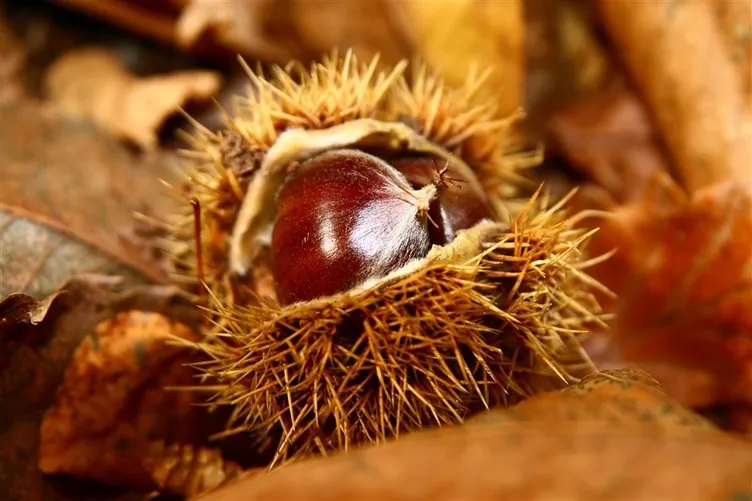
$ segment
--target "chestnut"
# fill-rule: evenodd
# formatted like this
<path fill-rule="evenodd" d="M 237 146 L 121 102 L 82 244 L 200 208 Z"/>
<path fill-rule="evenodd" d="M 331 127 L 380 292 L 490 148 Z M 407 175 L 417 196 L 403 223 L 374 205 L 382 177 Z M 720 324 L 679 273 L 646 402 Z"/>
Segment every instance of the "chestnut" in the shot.
<path fill-rule="evenodd" d="M 278 195 L 276 213 L 272 234 L 272 269 L 279 301 L 283 304 L 309 300 L 347 290 L 371 278 L 384 276 L 415 258 L 425 257 L 431 246 L 428 212 L 430 204 L 437 194 L 436 185 L 428 183 L 418 190 L 413 189 L 406 177 L 379 157 L 353 149 L 342 149 L 322 153 L 302 163 L 286 182 Z"/>

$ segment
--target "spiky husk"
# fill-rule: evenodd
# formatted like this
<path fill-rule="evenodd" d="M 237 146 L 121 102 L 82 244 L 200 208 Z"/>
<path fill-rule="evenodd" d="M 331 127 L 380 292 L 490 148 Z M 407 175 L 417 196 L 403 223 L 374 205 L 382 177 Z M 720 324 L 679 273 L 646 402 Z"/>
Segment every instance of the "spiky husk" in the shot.
<path fill-rule="evenodd" d="M 261 255 L 253 268 L 255 275 L 251 281 L 238 281 L 227 267 L 228 237 L 250 181 L 261 164 L 265 154 L 288 128 L 320 130 L 362 118 L 404 122 L 431 141 L 463 159 L 478 175 L 498 216 L 509 217 L 509 200 L 521 178 L 517 171 L 538 163 L 539 154 L 506 155 L 505 147 L 508 128 L 520 115 L 504 118 L 498 116 L 496 104 L 479 98 L 476 91 L 488 75 L 476 75 L 462 88 L 450 88 L 423 66 L 417 63 L 411 78 L 403 76 L 405 63 L 388 72 L 379 72 L 377 57 L 367 64 L 361 64 L 349 50 L 342 58 L 335 54 L 307 70 L 297 65 L 272 68 L 269 78 L 247 69 L 252 84 L 247 97 L 238 96 L 231 113 L 225 113 L 226 128 L 215 134 L 194 122 L 195 131 L 189 138 L 192 148 L 183 152 L 191 161 L 186 182 L 183 186 L 173 187 L 173 193 L 183 201 L 184 211 L 167 221 L 170 235 L 162 244 L 169 256 L 173 279 L 180 283 L 197 285 L 194 219 L 190 199 L 198 200 L 202 210 L 203 279 L 226 304 L 243 304 L 254 301 L 255 295 L 268 293 L 265 261 L 268 257 Z"/>
<path fill-rule="evenodd" d="M 589 364 L 577 341 L 588 324 L 600 321 L 597 304 L 588 290 L 598 285 L 582 272 L 580 246 L 586 236 L 544 201 L 535 199 L 522 211 L 506 211 L 520 169 L 536 162 L 537 155 L 506 156 L 505 138 L 513 118 L 498 118 L 495 105 L 476 101 L 475 91 L 484 76 L 469 80 L 466 88 L 450 89 L 423 68 L 418 68 L 409 82 L 402 75 L 402 65 L 388 73 L 376 72 L 377 61 L 363 67 L 349 52 L 342 59 L 334 57 L 305 71 L 275 69 L 269 81 L 250 73 L 254 87 L 250 96 L 239 100 L 225 130 L 214 134 L 198 126 L 189 155 L 195 159 L 186 186 L 176 190 L 186 201 L 186 211 L 173 221 L 172 238 L 165 244 L 174 258 L 175 276 L 191 284 L 197 280 L 193 213 L 187 201 L 195 197 L 202 207 L 203 277 L 214 299 L 209 316 L 214 326 L 196 346 L 207 354 L 207 361 L 198 366 L 212 383 L 202 387 L 213 394 L 212 403 L 235 408 L 227 433 L 249 430 L 263 436 L 281 436 L 272 465 L 311 453 L 342 449 L 364 442 L 374 442 L 425 426 L 459 422 L 476 410 L 517 400 L 573 381 Z M 376 119 L 383 124 L 400 122 L 474 171 L 497 209 L 496 222 L 487 221 L 463 232 L 448 246 L 434 248 L 428 257 L 343 294 L 282 307 L 275 303 L 263 252 L 253 258 L 251 277 L 237 278 L 228 265 L 230 235 L 250 186 L 262 184 L 272 150 L 288 128 L 325 131 L 363 119 Z"/>
<path fill-rule="evenodd" d="M 459 423 L 470 413 L 490 406 L 511 404 L 529 395 L 567 385 L 590 368 L 577 339 L 588 323 L 599 322 L 597 303 L 588 291 L 594 283 L 583 271 L 579 246 L 588 235 L 575 229 L 555 210 L 542 210 L 535 202 L 508 224 L 484 223 L 465 231 L 449 246 L 434 249 L 426 259 L 355 290 L 322 300 L 282 307 L 270 304 L 231 308 L 218 301 L 215 314 L 226 321 L 197 345 L 208 354 L 208 361 L 197 366 L 219 384 L 212 387 L 215 404 L 235 407 L 230 431 L 250 430 L 264 436 L 283 430 L 273 465 L 303 455 L 346 449 L 357 443 L 380 441 L 421 427 Z"/>

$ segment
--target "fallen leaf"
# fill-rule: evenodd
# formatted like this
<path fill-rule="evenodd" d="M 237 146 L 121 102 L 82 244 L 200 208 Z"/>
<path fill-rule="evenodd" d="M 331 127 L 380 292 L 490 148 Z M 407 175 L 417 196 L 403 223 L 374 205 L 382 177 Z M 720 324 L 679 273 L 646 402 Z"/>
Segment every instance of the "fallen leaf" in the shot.
<path fill-rule="evenodd" d="M 668 171 L 659 137 L 655 132 L 647 112 L 638 97 L 623 84 L 615 84 L 594 93 L 574 104 L 553 112 L 548 121 L 549 134 L 554 147 L 568 160 L 568 166 L 576 170 L 588 180 L 603 188 L 619 203 L 628 202 L 640 196 L 657 173 Z"/>
<path fill-rule="evenodd" d="M 187 1 L 175 26 L 175 38 L 180 46 L 190 48 L 196 45 L 207 32 L 220 44 L 228 49 L 248 55 L 253 55 L 262 59 L 279 61 L 289 56 L 290 49 L 265 32 L 265 19 L 271 16 L 277 0 L 250 0 L 230 2 L 218 2 L 211 0 L 192 0 Z"/>
<path fill-rule="evenodd" d="M 676 169 L 684 186 L 692 192 L 732 178 L 752 190 L 752 89 L 749 84 L 752 68 L 749 57 L 737 58 L 738 51 L 729 51 L 727 22 L 721 22 L 716 15 L 719 9 L 710 5 L 723 2 L 657 0 L 649 2 L 635 2 L 631 0 L 598 0 L 598 4 L 605 25 L 640 89 L 674 160 Z M 741 27 L 735 46 L 743 51 L 752 47 L 748 30 L 744 36 L 744 27 L 752 16 L 752 2 L 736 2 L 742 4 L 733 8 L 744 18 L 734 25 Z"/>
<path fill-rule="evenodd" d="M 160 178 L 175 182 L 181 178 L 175 156 L 169 153 L 155 152 L 137 156 L 111 137 L 85 123 L 63 116 L 53 108 L 29 100 L 0 107 L 0 177 L 3 181 L 0 196 L 0 268 L 3 278 L 0 288 L 0 296 L 20 291 L 38 299 L 47 297 L 73 275 L 80 273 L 123 274 L 133 282 L 148 280 L 163 282 L 166 278 L 149 245 L 125 237 L 135 233 L 134 210 L 153 215 L 176 211 L 175 201 L 167 196 L 158 183 Z"/>
<path fill-rule="evenodd" d="M 184 346 L 175 345 L 173 338 L 195 341 L 198 336 L 183 325 L 169 320 L 160 314 L 131 310 L 104 321 L 77 348 L 60 387 L 54 404 L 47 412 L 41 425 L 40 469 L 46 473 L 64 473 L 109 484 L 121 485 L 147 492 L 158 488 L 170 490 L 172 494 L 194 495 L 215 487 L 241 470 L 235 463 L 223 460 L 218 451 L 192 445 L 204 443 L 211 432 L 206 408 L 195 405 L 202 401 L 196 391 L 164 389 L 170 387 L 195 385 L 193 369 L 185 364 L 198 361 L 197 353 Z"/>
<path fill-rule="evenodd" d="M 44 411 L 54 402 L 56 391 L 74 351 L 83 339 L 92 332 L 96 324 L 120 311 L 132 309 L 155 310 L 169 313 L 170 317 L 194 326 L 198 320 L 196 308 L 182 300 L 178 289 L 171 286 L 143 286 L 122 288 L 124 281 L 116 277 L 81 276 L 64 285 L 64 292 L 53 300 L 45 317 L 38 325 L 16 324 L 3 331 L 3 336 L 9 335 L 17 342 L 3 347 L 3 363 L 0 367 L 0 442 L 3 446 L 0 450 L 0 499 L 12 499 L 16 501 L 67 501 L 91 499 L 103 500 L 117 497 L 122 494 L 91 485 L 67 489 L 61 482 L 44 477 L 38 467 L 39 433 Z M 98 492 L 99 496 L 89 497 Z"/>
<path fill-rule="evenodd" d="M 46 315 L 52 302 L 58 296 L 57 292 L 40 301 L 32 297 L 22 293 L 15 293 L 4 297 L 0 302 L 0 328 L 5 327 L 20 323 L 28 323 L 35 325 L 42 321 Z"/>
<path fill-rule="evenodd" d="M 537 500 L 669 499 L 712 500 L 741 499 L 752 494 L 748 471 L 752 471 L 752 448 L 749 443 L 725 434 L 667 397 L 643 372 L 613 372 L 587 378 L 581 383 L 563 391 L 535 396 L 512 408 L 484 413 L 461 426 L 415 433 L 381 446 L 362 448 L 347 454 L 301 461 L 268 473 L 257 473 L 202 497 L 201 501 L 234 501 L 240 499 L 329 500 L 347 499 L 378 500 L 530 499 Z"/>
<path fill-rule="evenodd" d="M 0 371 L 4 367 L 10 354 L 14 352 L 15 345 L 25 340 L 19 338 L 19 332 L 23 333 L 25 329 L 18 329 L 17 326 L 28 324 L 37 325 L 44 319 L 48 312 L 50 307 L 60 293 L 54 293 L 41 301 L 22 293 L 8 295 L 0 301 Z"/>
<path fill-rule="evenodd" d="M 590 271 L 595 277 L 617 294 L 618 300 L 610 306 L 615 315 L 611 330 L 601 336 L 601 353 L 589 351 L 596 362 L 639 364 L 660 379 L 663 385 L 686 405 L 699 406 L 738 402 L 752 402 L 752 240 L 752 195 L 744 186 L 729 182 L 702 189 L 689 197 L 663 174 L 639 199 L 614 210 L 613 214 L 599 222 L 600 230 L 589 244 L 594 256 L 611 249 L 619 249 L 615 256 Z"/>
<path fill-rule="evenodd" d="M 197 447 L 187 444 L 173 444 L 167 447 L 160 443 L 155 443 L 143 464 L 158 486 L 159 492 L 175 494 L 187 497 L 191 497 L 207 492 L 227 483 L 243 474 L 241 467 L 237 463 L 225 459 L 221 451 L 217 448 Z"/>
<path fill-rule="evenodd" d="M 67 52 L 50 67 L 45 78 L 45 85 L 48 96 L 66 113 L 89 118 L 113 134 L 130 140 L 145 149 L 157 147 L 159 130 L 168 118 L 176 114 L 180 107 L 192 102 L 206 102 L 219 90 L 222 80 L 218 73 L 204 70 L 184 71 L 138 78 L 129 73 L 109 51 L 95 47 L 86 47 Z"/>
<path fill-rule="evenodd" d="M 0 242 L 4 251 L 0 254 L 0 267 L 4 278 L 0 290 L 0 294 L 22 293 L 33 298 L 43 298 L 50 295 L 57 287 L 71 277 L 79 273 L 117 274 L 126 277 L 134 283 L 143 282 L 145 278 L 137 272 L 112 259 L 86 243 L 68 237 L 41 222 L 36 222 L 32 219 L 14 215 L 9 211 L 0 211 Z"/>

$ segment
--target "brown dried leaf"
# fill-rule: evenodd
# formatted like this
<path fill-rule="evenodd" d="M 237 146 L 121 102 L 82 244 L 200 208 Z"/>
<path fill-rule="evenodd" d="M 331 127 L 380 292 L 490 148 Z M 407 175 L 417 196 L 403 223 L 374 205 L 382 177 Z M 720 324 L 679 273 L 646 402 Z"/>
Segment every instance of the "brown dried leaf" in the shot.
<path fill-rule="evenodd" d="M 110 52 L 101 48 L 89 47 L 69 51 L 51 66 L 46 76 L 45 87 L 50 98 L 64 111 L 73 115 L 87 117 L 115 135 L 131 140 L 143 148 L 155 148 L 158 144 L 158 133 L 162 125 L 183 106 L 192 101 L 207 101 L 220 89 L 221 77 L 217 72 L 199 70 L 177 72 L 169 74 L 139 78 L 129 73 Z"/>
<path fill-rule="evenodd" d="M 740 185 L 730 182 L 703 189 L 688 197 L 666 177 L 661 177 L 643 197 L 618 209 L 600 223 L 601 229 L 590 243 L 594 255 L 615 248 L 619 250 L 615 256 L 593 270 L 593 274 L 620 297 L 613 307 L 616 317 L 605 344 L 598 353 L 591 349 L 591 354 L 600 364 L 631 362 L 647 368 L 660 379 L 669 392 L 689 406 L 752 401 L 752 233 L 752 194 Z"/>
<path fill-rule="evenodd" d="M 38 325 L 18 324 L 2 332 L 17 342 L 3 347 L 3 363 L 0 367 L 0 441 L 3 445 L 0 452 L 0 499 L 12 499 L 16 501 L 69 501 L 85 499 L 99 491 L 94 485 L 84 489 L 61 489 L 61 483 L 44 478 L 38 466 L 39 432 L 43 414 L 54 400 L 56 391 L 74 351 L 81 341 L 92 332 L 96 324 L 120 311 L 131 309 L 157 310 L 190 324 L 197 322 L 195 307 L 182 301 L 178 289 L 171 287 L 142 286 L 121 289 L 122 280 L 110 277 L 84 276 L 69 282 L 53 302 L 46 316 Z M 104 500 L 117 493 L 101 493 L 93 499 Z"/>
<path fill-rule="evenodd" d="M 0 254 L 0 267 L 4 276 L 0 290 L 0 294 L 23 293 L 34 298 L 46 298 L 65 281 L 79 273 L 96 273 L 106 275 L 120 275 L 135 283 L 144 282 L 144 277 L 134 270 L 117 262 L 90 245 L 69 237 L 40 221 L 15 215 L 8 211 L 0 211 L 0 242 L 4 251 Z"/>
<path fill-rule="evenodd" d="M 46 315 L 52 303 L 59 293 L 55 293 L 40 301 L 28 295 L 21 293 L 15 293 L 4 297 L 0 303 L 0 328 L 7 328 L 19 323 L 27 323 L 35 325 L 42 321 Z"/>
<path fill-rule="evenodd" d="M 289 50 L 264 31 L 264 20 L 272 15 L 271 11 L 276 0 L 251 0 L 228 2 L 217 2 L 213 0 L 190 0 L 182 11 L 175 27 L 175 37 L 180 46 L 190 48 L 197 44 L 208 31 L 218 43 L 230 50 L 264 59 L 281 61 L 289 56 Z"/>
<path fill-rule="evenodd" d="M 134 234 L 134 211 L 157 215 L 175 210 L 174 200 L 167 197 L 157 181 L 161 178 L 174 182 L 180 178 L 175 156 L 165 153 L 136 156 L 111 137 L 85 123 L 60 115 L 55 109 L 28 101 L 0 107 L 0 176 L 3 186 L 0 196 L 0 268 L 3 278 L 0 288 L 0 297 L 15 292 L 24 292 L 38 299 L 48 296 L 75 273 L 125 274 L 134 282 L 146 278 L 156 281 L 165 281 L 164 275 L 148 248 L 128 237 Z"/>
<path fill-rule="evenodd" d="M 752 49 L 748 27 L 752 12 L 752 2 L 740 2 L 733 10 L 743 17 L 729 29 L 729 22 L 716 16 L 723 8 L 711 6 L 723 2 L 658 0 L 649 2 L 635 2 L 631 0 L 599 0 L 598 4 L 604 21 L 641 90 L 671 153 L 684 186 L 692 192 L 732 178 L 752 189 L 752 88 L 749 84 L 752 60 L 738 55 Z"/>
<path fill-rule="evenodd" d="M 203 497 L 201 501 L 233 501 L 241 499 L 331 500 L 348 499 L 371 500 L 529 499 L 533 500 L 676 499 L 729 500 L 752 494 L 748 471 L 752 471 L 752 448 L 749 443 L 730 437 L 670 399 L 642 372 L 614 372 L 594 376 L 567 390 L 537 396 L 507 410 L 495 410 L 482 414 L 462 426 L 413 434 L 382 446 L 364 448 L 345 455 L 303 461 L 270 473 L 251 476 Z"/>
<path fill-rule="evenodd" d="M 46 473 L 65 473 L 106 483 L 123 485 L 145 491 L 165 487 L 176 494 L 193 495 L 215 487 L 240 470 L 236 464 L 223 461 L 218 452 L 189 445 L 205 442 L 210 431 L 206 410 L 195 405 L 201 398 L 193 391 L 166 391 L 165 387 L 193 385 L 194 371 L 185 365 L 196 360 L 196 354 L 187 348 L 170 343 L 172 337 L 195 341 L 198 336 L 183 325 L 170 321 L 160 314 L 129 310 L 97 325 L 93 335 L 85 339 L 77 349 L 67 370 L 53 407 L 46 413 L 41 430 L 40 469 Z"/>
<path fill-rule="evenodd" d="M 218 448 L 195 447 L 189 444 L 174 444 L 166 446 L 159 442 L 154 444 L 144 463 L 157 485 L 160 492 L 171 493 L 189 497 L 195 496 L 207 492 L 236 478 L 242 474 L 242 468 L 236 463 L 225 459 Z"/>
<path fill-rule="evenodd" d="M 612 85 L 566 108 L 558 110 L 550 117 L 548 125 L 552 141 L 572 167 L 576 169 L 588 179 L 603 188 L 618 202 L 626 202 L 640 196 L 657 173 L 668 171 L 661 146 L 645 109 L 637 96 L 622 85 Z"/>
<path fill-rule="evenodd" d="M 26 294 L 18 293 L 9 295 L 0 300 L 0 370 L 3 368 L 17 344 L 25 340 L 18 338 L 19 332 L 24 332 L 24 328 L 18 328 L 19 324 L 25 324 L 38 325 L 46 316 L 50 307 L 60 293 L 54 293 L 40 301 Z"/>
<path fill-rule="evenodd" d="M 383 63 L 393 64 L 410 53 L 410 46 L 401 27 L 395 25 L 391 0 L 335 2 L 322 2 L 318 0 L 294 0 L 287 2 L 276 0 L 244 0 L 224 3 L 220 6 L 210 0 L 190 0 L 179 18 L 176 31 L 178 42 L 184 46 L 191 47 L 206 33 L 210 33 L 220 45 L 249 57 L 258 57 L 278 63 L 285 63 L 290 59 L 307 59 L 336 47 L 352 49 L 360 56 L 369 59 L 377 53 L 381 54 Z"/>

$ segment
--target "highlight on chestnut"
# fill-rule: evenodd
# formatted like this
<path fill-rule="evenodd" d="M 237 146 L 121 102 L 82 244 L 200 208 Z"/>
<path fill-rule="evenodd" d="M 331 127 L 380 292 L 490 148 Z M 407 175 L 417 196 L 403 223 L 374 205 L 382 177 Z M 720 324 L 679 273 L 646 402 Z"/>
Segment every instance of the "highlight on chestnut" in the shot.
<path fill-rule="evenodd" d="M 384 440 L 417 429 L 458 423 L 481 409 L 512 404 L 531 395 L 570 384 L 592 367 L 578 340 L 588 328 L 603 322 L 594 291 L 608 292 L 587 275 L 583 248 L 591 233 L 574 225 L 577 215 L 564 210 L 566 198 L 552 205 L 542 189 L 526 200 L 516 188 L 525 170 L 540 162 L 539 152 L 519 153 L 509 142 L 509 129 L 521 115 L 501 116 L 494 103 L 476 97 L 485 74 L 469 75 L 466 86 L 452 89 L 420 64 L 406 74 L 407 63 L 383 71 L 377 59 L 363 65 L 349 52 L 336 54 L 304 71 L 275 68 L 269 76 L 248 71 L 253 91 L 228 113 L 224 130 L 215 133 L 196 125 L 185 184 L 173 188 L 187 201 L 185 212 L 170 218 L 171 236 L 165 247 L 171 257 L 172 274 L 193 291 L 208 291 L 207 326 L 194 348 L 205 355 L 195 367 L 212 405 L 232 408 L 226 434 L 249 433 L 271 444 L 272 467 L 296 458 Z"/>

